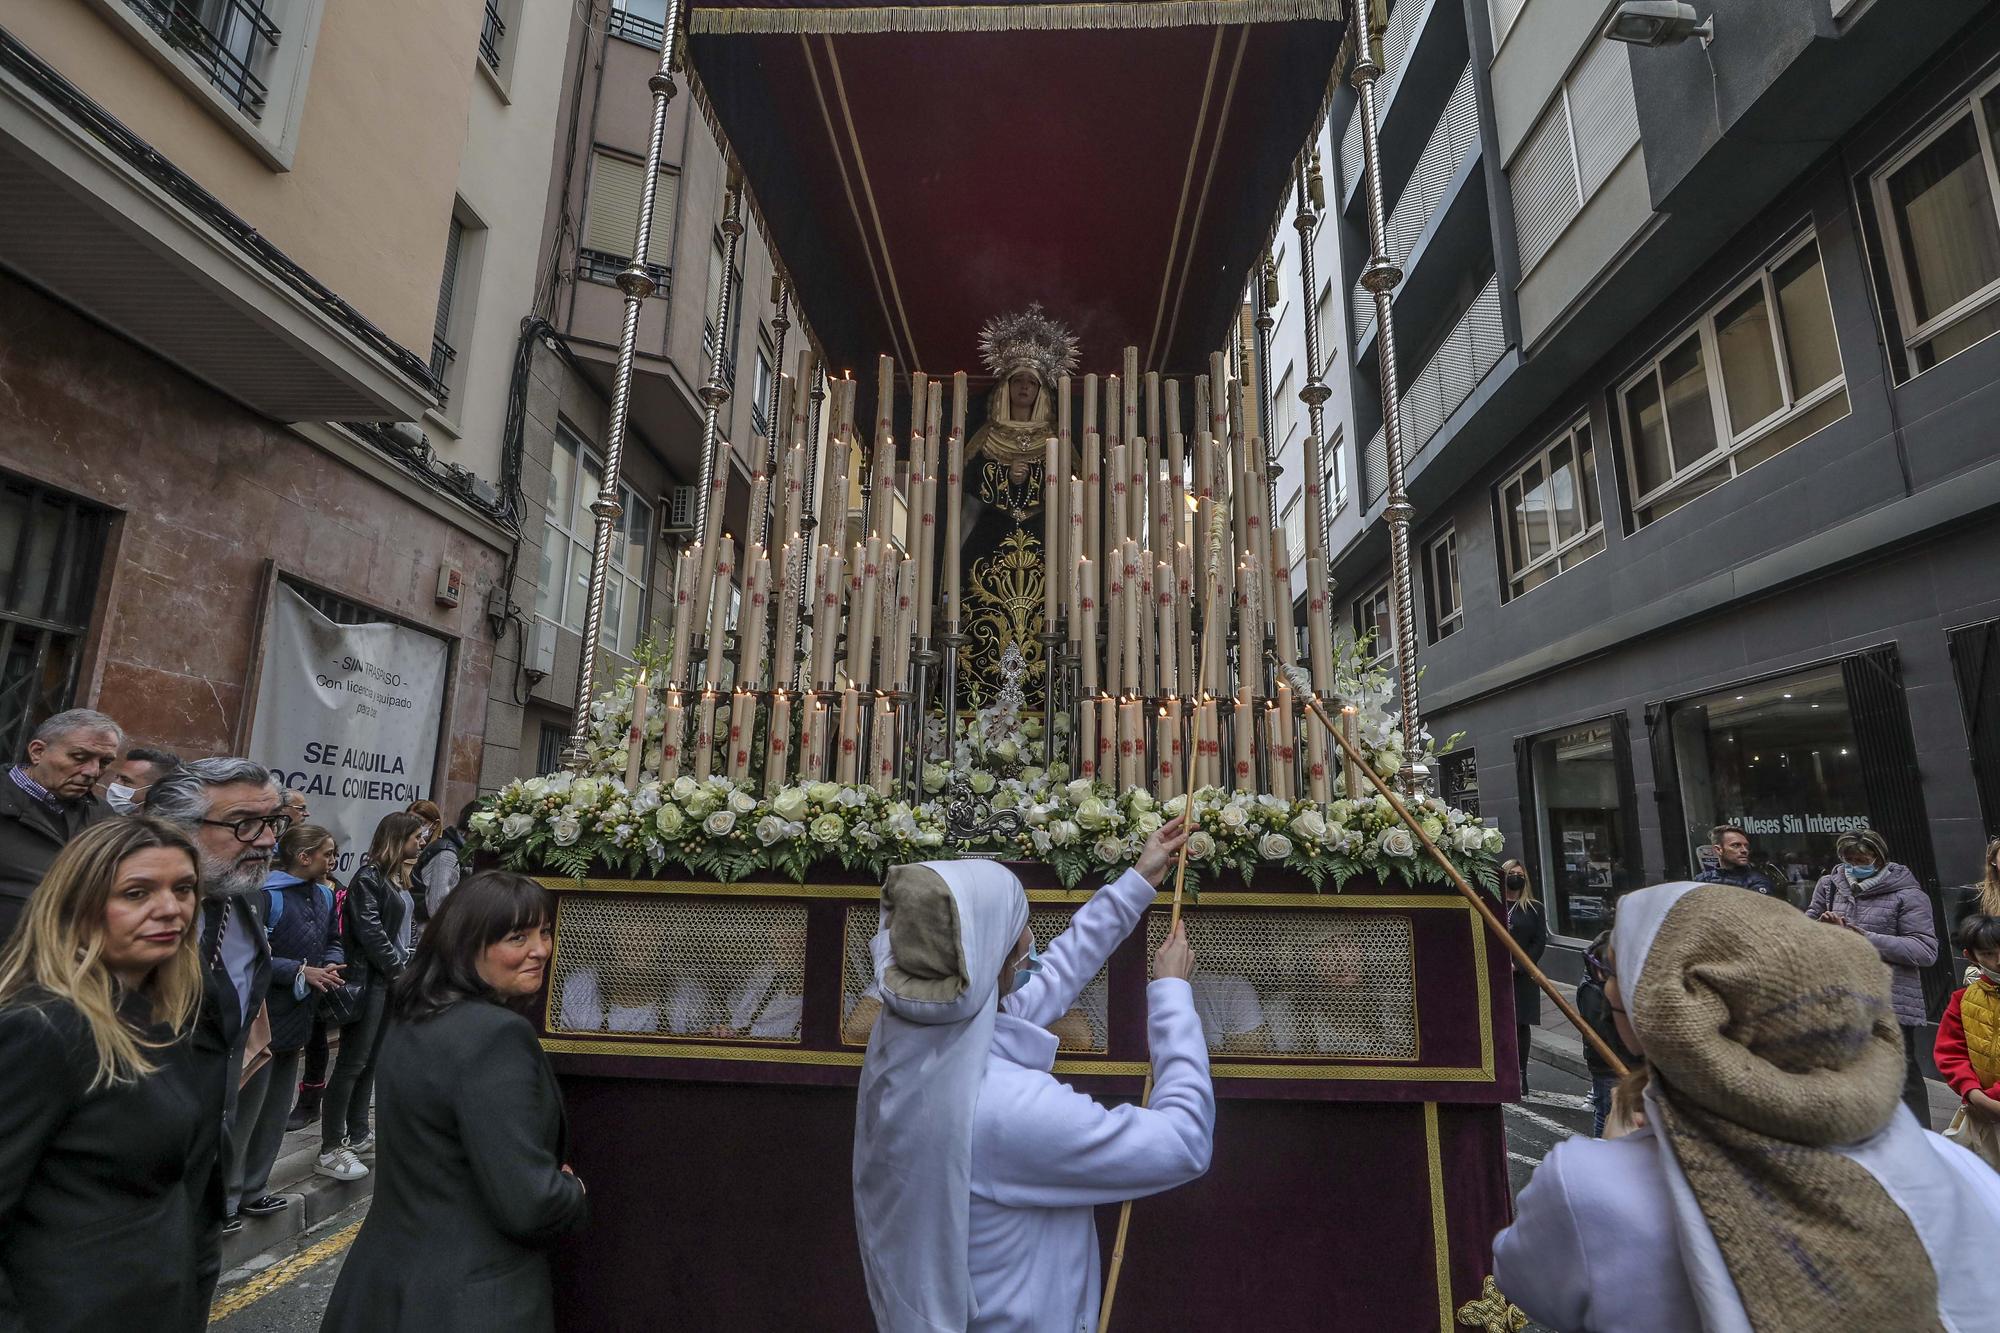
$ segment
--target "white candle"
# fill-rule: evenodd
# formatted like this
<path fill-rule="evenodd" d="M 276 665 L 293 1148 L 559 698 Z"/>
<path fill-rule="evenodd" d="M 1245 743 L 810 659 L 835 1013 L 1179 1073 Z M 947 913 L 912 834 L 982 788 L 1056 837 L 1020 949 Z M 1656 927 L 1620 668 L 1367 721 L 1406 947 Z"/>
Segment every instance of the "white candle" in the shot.
<path fill-rule="evenodd" d="M 954 432 L 948 441 L 947 481 L 944 566 L 946 572 L 945 595 L 947 632 L 955 632 L 958 627 L 961 602 L 962 529 L 964 473 L 964 443 L 962 435 Z"/>
<path fill-rule="evenodd" d="M 1062 576 L 1066 584 L 1065 607 L 1068 617 L 1068 635 L 1072 642 L 1080 638 L 1081 598 L 1086 584 L 1082 573 L 1085 545 L 1083 482 L 1079 479 L 1071 479 L 1066 483 L 1067 499 L 1066 507 L 1067 531 L 1063 553 Z"/>
<path fill-rule="evenodd" d="M 1095 594 L 1095 577 L 1091 560 L 1087 556 L 1079 559 L 1079 626 L 1078 637 L 1082 650 L 1082 690 L 1088 694 L 1094 694 L 1099 686 L 1097 636 L 1098 615 Z"/>
<path fill-rule="evenodd" d="M 1361 792 L 1361 776 L 1349 757 L 1350 751 L 1343 746 L 1341 761 L 1345 797 L 1350 800 L 1358 798 Z M 1343 734 L 1350 746 L 1358 745 L 1358 724 L 1357 711 L 1353 705 L 1343 706 L 1341 722 Z"/>
<path fill-rule="evenodd" d="M 698 708 L 696 726 L 696 779 L 705 781 L 713 772 L 716 706 L 716 694 L 712 688 L 704 688 Z"/>
<path fill-rule="evenodd" d="M 1234 766 L 1235 790 L 1249 792 L 1255 789 L 1255 704 L 1250 686 L 1246 683 L 1241 685 L 1236 697 Z"/>
<path fill-rule="evenodd" d="M 1118 787 L 1121 792 L 1144 785 L 1145 748 L 1143 729 L 1144 723 L 1143 706 L 1140 701 L 1129 697 L 1120 702 L 1118 711 L 1119 775 Z"/>
<path fill-rule="evenodd" d="M 1181 721 L 1181 705 L 1178 697 L 1169 695 L 1158 711 L 1156 750 L 1157 755 L 1155 793 L 1162 798 L 1179 790 L 1183 779 Z"/>
<path fill-rule="evenodd" d="M 660 776 L 662 783 L 669 784 L 682 773 L 683 747 L 685 736 L 685 714 L 680 691 L 670 688 L 667 693 L 663 721 L 663 752 Z"/>
<path fill-rule="evenodd" d="M 1139 637 L 1139 613 L 1141 602 L 1141 576 L 1136 545 L 1129 537 L 1123 544 L 1122 555 L 1124 594 L 1122 618 L 1124 641 L 1121 651 L 1123 688 L 1130 693 L 1136 693 L 1140 688 Z"/>
<path fill-rule="evenodd" d="M 1177 613 L 1176 588 L 1170 565 L 1166 560 L 1156 561 L 1153 583 L 1156 606 L 1157 635 L 1159 647 L 1158 694 L 1173 695 L 1180 693 L 1178 653 L 1178 635 L 1175 623 Z"/>
<path fill-rule="evenodd" d="M 791 726 L 791 700 L 783 687 L 775 691 L 771 699 L 767 732 L 767 752 L 764 772 L 763 791 L 768 798 L 786 784 Z"/>
<path fill-rule="evenodd" d="M 732 691 L 729 723 L 727 736 L 728 776 L 732 781 L 740 783 L 747 781 L 749 771 L 749 750 L 754 721 L 754 695 L 747 689 L 739 687 Z"/>
<path fill-rule="evenodd" d="M 635 681 L 632 716 L 628 730 L 625 786 L 634 791 L 639 785 L 646 740 L 646 725 L 650 692 L 648 673 L 642 668 Z"/>
<path fill-rule="evenodd" d="M 1059 462 L 1061 443 L 1056 436 L 1045 439 L 1042 486 L 1044 565 L 1044 631 L 1053 633 L 1058 623 L 1058 594 L 1060 586 L 1062 515 L 1066 470 Z"/>
<path fill-rule="evenodd" d="M 807 703 L 802 717 L 800 742 L 797 763 L 797 779 L 801 784 L 820 780 L 824 773 L 824 752 L 827 720 L 825 706 L 818 698 L 810 698 Z"/>
<path fill-rule="evenodd" d="M 886 697 L 877 697 L 871 753 L 872 787 L 878 793 L 886 796 L 892 791 L 895 773 L 894 738 L 897 721 L 896 707 Z"/>
<path fill-rule="evenodd" d="M 688 683 L 691 675 L 689 660 L 694 620 L 694 609 L 697 599 L 696 572 L 701 564 L 699 545 L 681 550 L 676 563 L 675 601 L 672 619 L 669 666 L 670 681 L 683 684 Z"/>
<path fill-rule="evenodd" d="M 1089 699 L 1085 699 L 1079 705 L 1079 776 L 1086 779 L 1094 779 L 1098 772 L 1097 741 L 1097 710 Z"/>
<path fill-rule="evenodd" d="M 849 651 L 847 661 L 848 675 L 861 687 L 868 688 L 872 679 L 872 652 L 883 555 L 883 538 L 878 534 L 872 534 L 866 543 L 857 579 L 850 592 L 858 594 L 857 609 L 848 624 Z"/>
<path fill-rule="evenodd" d="M 1117 722 L 1114 700 L 1107 694 L 1099 696 L 1097 703 L 1097 779 L 1115 788 L 1117 781 Z"/>
<path fill-rule="evenodd" d="M 838 742 L 837 781 L 851 786 L 857 781 L 859 758 L 858 748 L 859 700 L 855 686 L 851 682 L 841 691 Z"/>
<path fill-rule="evenodd" d="M 725 533 L 721 543 L 723 549 L 714 565 L 712 585 L 708 585 L 711 594 L 707 630 L 707 653 L 704 686 L 712 690 L 720 685 L 726 643 L 729 600 L 733 587 L 733 546 Z"/>

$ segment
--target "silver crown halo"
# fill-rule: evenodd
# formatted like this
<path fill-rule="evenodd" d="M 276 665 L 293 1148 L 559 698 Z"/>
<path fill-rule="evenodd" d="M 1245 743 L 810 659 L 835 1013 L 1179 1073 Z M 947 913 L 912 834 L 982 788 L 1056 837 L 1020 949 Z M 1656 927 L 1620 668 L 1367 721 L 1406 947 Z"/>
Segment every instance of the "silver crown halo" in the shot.
<path fill-rule="evenodd" d="M 1059 376 L 1073 373 L 1079 365 L 1079 341 L 1067 328 L 1046 314 L 1039 303 L 1033 303 L 1021 311 L 991 318 L 980 331 L 979 352 L 989 372 L 1004 380 L 1025 369 L 1036 375 L 1045 387 L 1053 388 Z"/>

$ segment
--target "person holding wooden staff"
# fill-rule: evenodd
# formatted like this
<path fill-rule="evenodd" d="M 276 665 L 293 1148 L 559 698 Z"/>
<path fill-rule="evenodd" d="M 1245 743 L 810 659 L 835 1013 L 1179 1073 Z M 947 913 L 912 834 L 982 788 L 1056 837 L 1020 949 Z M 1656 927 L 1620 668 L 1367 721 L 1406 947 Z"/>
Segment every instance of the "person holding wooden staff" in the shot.
<path fill-rule="evenodd" d="M 871 945 L 882 1008 L 862 1067 L 854 1153 L 855 1215 L 871 1307 L 883 1333 L 1016 1329 L 1071 1330 L 1096 1327 L 1101 1289 L 1093 1206 L 1158 1193 L 1204 1175 L 1210 1160 L 1215 1106 L 1205 1043 L 1188 982 L 1195 962 L 1182 931 L 1174 928 L 1156 954 L 1147 1005 L 1155 1084 L 1151 1106 L 1106 1106 L 1058 1081 L 1051 1072 L 1059 1040 L 1046 1026 L 1066 1014 L 1089 979 L 1142 919 L 1186 837 L 1179 818 L 1155 831 L 1133 868 L 1085 902 L 1045 954 L 1037 953 L 1023 886 L 1002 864 L 974 859 L 893 867 L 883 887 L 881 925 Z"/>

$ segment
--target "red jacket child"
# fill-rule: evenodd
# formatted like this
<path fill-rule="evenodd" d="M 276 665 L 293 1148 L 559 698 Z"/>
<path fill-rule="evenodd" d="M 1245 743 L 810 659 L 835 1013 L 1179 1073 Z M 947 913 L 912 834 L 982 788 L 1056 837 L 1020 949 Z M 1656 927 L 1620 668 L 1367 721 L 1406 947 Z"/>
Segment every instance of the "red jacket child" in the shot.
<path fill-rule="evenodd" d="M 2000 1123 L 2000 918 L 1976 912 L 1962 921 L 1954 940 L 1975 966 L 1968 970 L 1965 988 L 1953 995 L 1942 1018 L 1934 1048 L 1934 1059 L 1941 1076 L 1963 1099 L 1966 1112 L 1987 1122 Z"/>

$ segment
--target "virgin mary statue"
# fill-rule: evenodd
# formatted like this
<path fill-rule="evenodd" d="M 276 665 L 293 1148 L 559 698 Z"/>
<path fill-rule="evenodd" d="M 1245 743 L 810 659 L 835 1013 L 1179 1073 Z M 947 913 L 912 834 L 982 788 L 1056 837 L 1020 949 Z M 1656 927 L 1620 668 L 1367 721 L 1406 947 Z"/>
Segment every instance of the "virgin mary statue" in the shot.
<path fill-rule="evenodd" d="M 996 381 L 988 400 L 987 418 L 968 443 L 966 458 L 963 609 L 960 673 L 974 707 L 989 701 L 1001 686 L 1001 659 L 1007 645 L 1017 643 L 1028 667 L 1021 685 L 1028 709 L 1039 709 L 1046 686 L 1044 600 L 1046 561 L 1042 537 L 1045 443 L 1056 434 L 1054 390 L 1058 377 L 1077 368 L 1077 340 L 1033 304 L 1027 310 L 990 320 L 979 337 L 982 358 Z"/>

